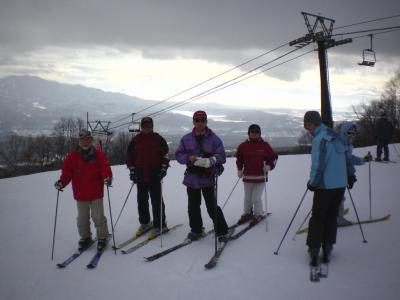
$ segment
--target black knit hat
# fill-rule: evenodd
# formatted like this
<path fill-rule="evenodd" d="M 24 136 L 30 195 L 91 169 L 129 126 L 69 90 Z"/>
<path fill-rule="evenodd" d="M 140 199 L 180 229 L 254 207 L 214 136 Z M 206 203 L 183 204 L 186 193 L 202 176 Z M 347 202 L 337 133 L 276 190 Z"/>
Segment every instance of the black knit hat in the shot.
<path fill-rule="evenodd" d="M 254 132 L 259 132 L 261 135 L 261 130 L 259 125 L 257 124 L 251 124 L 248 129 L 248 133 L 249 135 L 251 131 Z"/>
<path fill-rule="evenodd" d="M 79 133 L 79 138 L 81 139 L 88 138 L 92 138 L 91 132 L 84 128 L 82 128 Z"/>
<path fill-rule="evenodd" d="M 307 111 L 304 116 L 304 126 L 306 123 L 310 123 L 315 125 L 318 126 L 322 123 L 321 117 L 318 111 Z"/>
<path fill-rule="evenodd" d="M 153 119 L 150 117 L 145 117 L 141 119 L 141 127 L 153 127 Z"/>

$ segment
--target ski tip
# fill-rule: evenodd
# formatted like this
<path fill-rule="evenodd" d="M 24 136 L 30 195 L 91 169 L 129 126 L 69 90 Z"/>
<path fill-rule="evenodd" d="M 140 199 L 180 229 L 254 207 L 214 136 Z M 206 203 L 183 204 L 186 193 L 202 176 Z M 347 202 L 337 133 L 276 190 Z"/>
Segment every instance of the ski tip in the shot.
<path fill-rule="evenodd" d="M 88 264 L 87 267 L 89 269 L 93 269 L 97 266 L 91 265 L 93 264 Z"/>
<path fill-rule="evenodd" d="M 58 266 L 57 267 L 61 269 L 64 269 L 66 266 L 64 264 L 60 263 L 56 265 Z"/>
<path fill-rule="evenodd" d="M 211 269 L 215 267 L 216 265 L 216 263 L 208 263 L 203 266 L 207 269 Z"/>

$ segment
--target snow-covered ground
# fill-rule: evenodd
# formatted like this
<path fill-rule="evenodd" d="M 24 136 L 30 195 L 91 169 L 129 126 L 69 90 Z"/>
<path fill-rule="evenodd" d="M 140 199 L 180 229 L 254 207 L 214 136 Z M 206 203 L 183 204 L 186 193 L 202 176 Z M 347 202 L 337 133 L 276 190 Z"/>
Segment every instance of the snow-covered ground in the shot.
<path fill-rule="evenodd" d="M 368 243 L 364 243 L 358 225 L 339 229 L 338 242 L 334 249 L 328 278 L 316 283 L 309 282 L 308 265 L 304 234 L 292 239 L 295 231 L 310 209 L 312 193 L 308 192 L 292 227 L 277 256 L 273 255 L 305 191 L 309 171 L 310 155 L 280 156 L 275 170 L 271 172 L 268 187 L 268 207 L 271 214 L 266 232 L 265 220 L 239 239 L 228 244 L 216 268 L 208 271 L 203 267 L 214 251 L 214 238 L 210 236 L 153 262 L 147 262 L 142 258 L 160 250 L 160 239 L 156 240 L 132 254 L 124 255 L 106 250 L 96 270 L 88 270 L 86 266 L 95 250 L 90 250 L 65 269 L 57 269 L 56 263 L 61 262 L 76 249 L 78 238 L 76 223 L 76 206 L 69 186 L 60 196 L 54 261 L 50 260 L 56 200 L 56 192 L 52 185 L 59 175 L 58 171 L 0 180 L 0 232 L 2 239 L 0 246 L 0 299 L 162 299 L 166 300 L 191 299 L 241 299 L 374 299 L 399 299 L 400 291 L 400 195 L 400 159 L 391 145 L 390 149 L 392 157 L 397 163 L 371 163 L 372 185 L 372 217 L 378 217 L 391 212 L 391 220 L 362 226 Z M 184 239 L 188 231 L 187 204 L 186 190 L 181 184 L 184 168 L 174 161 L 164 182 L 164 195 L 169 226 L 183 222 L 184 226 L 162 237 L 164 248 Z M 357 168 L 357 182 L 351 191 L 361 219 L 369 218 L 369 169 L 367 164 Z M 124 166 L 114 166 L 114 186 L 110 190 L 114 221 L 120 210 L 130 187 L 128 172 Z M 129 238 L 137 227 L 136 192 L 135 187 L 117 226 L 116 237 L 117 243 Z M 228 159 L 224 173 L 219 180 L 219 203 L 223 204 L 237 180 L 234 159 Z M 235 223 L 242 212 L 243 186 L 240 182 L 224 209 L 225 216 L 229 224 Z M 212 227 L 203 203 L 202 210 L 205 228 Z M 375 147 L 355 149 L 355 154 L 362 156 L 369 150 L 375 152 Z M 345 206 L 350 208 L 349 219 L 355 220 L 356 216 L 348 198 Z M 105 198 L 106 213 L 109 218 L 108 202 Z"/>

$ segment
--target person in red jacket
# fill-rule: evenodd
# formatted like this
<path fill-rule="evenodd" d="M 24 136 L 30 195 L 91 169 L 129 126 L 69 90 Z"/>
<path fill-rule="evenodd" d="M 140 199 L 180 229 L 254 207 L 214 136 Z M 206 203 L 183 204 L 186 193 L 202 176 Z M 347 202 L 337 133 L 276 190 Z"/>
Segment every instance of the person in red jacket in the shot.
<path fill-rule="evenodd" d="M 261 197 L 265 187 L 265 182 L 268 181 L 268 171 L 274 169 L 278 158 L 268 142 L 264 141 L 261 137 L 261 131 L 260 126 L 256 124 L 251 124 L 248 129 L 248 139 L 244 142 L 240 144 L 237 150 L 236 157 L 237 173 L 239 178 L 243 178 L 245 195 L 244 193 L 244 212 L 238 222 L 240 224 L 250 221 L 252 225 L 257 224 L 264 213 Z"/>
<path fill-rule="evenodd" d="M 138 211 L 140 226 L 135 233 L 138 237 L 147 231 L 151 230 L 149 234 L 149 238 L 153 238 L 160 234 L 161 229 L 164 232 L 168 231 L 165 215 L 165 207 L 162 195 L 161 180 L 166 176 L 169 165 L 168 153 L 169 149 L 165 139 L 157 133 L 153 132 L 153 120 L 149 117 L 144 117 L 141 121 L 141 132 L 133 138 L 128 146 L 127 157 L 127 166 L 130 171 L 130 179 L 137 184 L 137 193 Z M 151 223 L 149 208 L 149 193 L 151 199 L 153 219 L 153 223 Z M 162 205 L 162 216 L 160 213 Z M 159 220 L 162 219 L 162 224 Z"/>
<path fill-rule="evenodd" d="M 55 184 L 56 189 L 61 190 L 72 181 L 73 198 L 77 201 L 78 216 L 77 221 L 78 231 L 81 238 L 79 242 L 79 248 L 82 249 L 87 247 L 93 243 L 90 225 L 90 214 L 96 228 L 99 250 L 105 247 L 108 235 L 107 219 L 104 214 L 103 200 L 104 192 L 104 184 L 110 186 L 112 181 L 112 171 L 104 155 L 100 150 L 96 150 L 92 144 L 92 137 L 91 132 L 85 129 L 81 129 L 79 133 L 78 146 L 67 155 L 63 163 L 61 175 L 59 180 Z"/>

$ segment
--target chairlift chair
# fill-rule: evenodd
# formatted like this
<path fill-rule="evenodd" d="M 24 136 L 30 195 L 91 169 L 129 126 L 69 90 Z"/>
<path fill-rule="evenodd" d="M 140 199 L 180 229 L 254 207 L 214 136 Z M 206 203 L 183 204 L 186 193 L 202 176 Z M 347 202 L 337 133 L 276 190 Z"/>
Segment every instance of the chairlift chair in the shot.
<path fill-rule="evenodd" d="M 368 66 L 372 67 L 375 65 L 376 61 L 376 55 L 374 50 L 373 49 L 373 43 L 372 39 L 373 37 L 372 35 L 368 35 L 370 36 L 371 47 L 369 49 L 365 49 L 363 50 L 362 57 L 363 61 L 357 64 L 364 66 Z"/>

